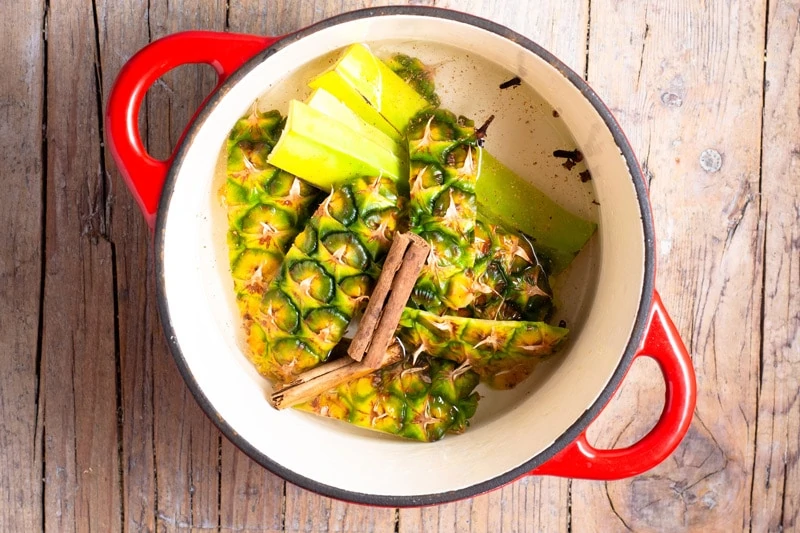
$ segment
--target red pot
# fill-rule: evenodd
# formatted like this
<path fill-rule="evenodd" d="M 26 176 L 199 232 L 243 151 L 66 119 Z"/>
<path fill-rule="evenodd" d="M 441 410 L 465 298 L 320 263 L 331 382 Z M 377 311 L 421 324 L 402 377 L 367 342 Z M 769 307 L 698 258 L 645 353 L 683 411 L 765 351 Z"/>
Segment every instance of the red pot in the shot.
<path fill-rule="evenodd" d="M 608 480 L 637 475 L 659 464 L 675 449 L 688 429 L 695 404 L 696 388 L 691 360 L 655 289 L 655 239 L 645 180 L 629 144 L 613 116 L 583 79 L 535 43 L 497 24 L 465 14 L 433 8 L 393 7 L 349 12 L 280 38 L 207 32 L 184 32 L 147 45 L 124 66 L 110 94 L 107 115 L 108 140 L 115 160 L 155 234 L 160 315 L 174 358 L 194 397 L 225 436 L 261 465 L 301 487 L 343 500 L 389 506 L 436 504 L 473 496 L 527 475 L 549 475 Z M 225 214 L 217 199 L 226 136 L 235 121 L 262 95 L 271 107 L 281 107 L 289 97 L 302 97 L 304 81 L 340 48 L 352 42 L 368 42 L 377 49 L 405 50 L 442 66 L 436 76 L 450 82 L 439 86 L 446 106 L 476 118 L 497 112 L 488 146 L 494 155 L 527 176 L 537 162 L 548 170 L 531 177 L 535 183 L 571 208 L 598 220 L 599 232 L 561 284 L 573 338 L 562 355 L 543 364 L 537 373 L 512 392 L 488 392 L 468 432 L 431 444 L 401 441 L 302 413 L 272 410 L 264 399 L 270 385 L 253 370 L 243 354 L 227 259 Z M 138 113 L 147 89 L 168 70 L 187 63 L 207 63 L 215 68 L 220 83 L 196 115 L 169 160 L 156 160 L 145 151 L 138 132 Z M 635 358 L 649 356 L 660 365 L 666 384 L 665 407 L 655 427 L 635 445 L 615 450 L 597 450 L 588 443 L 584 433 L 617 389 Z M 587 185 L 571 180 L 542 181 L 542 176 L 566 171 L 541 156 L 568 143 L 581 149 L 594 179 Z M 499 92 L 496 82 L 518 75 L 524 83 L 511 94 Z M 586 199 L 599 199 L 599 208 Z"/>

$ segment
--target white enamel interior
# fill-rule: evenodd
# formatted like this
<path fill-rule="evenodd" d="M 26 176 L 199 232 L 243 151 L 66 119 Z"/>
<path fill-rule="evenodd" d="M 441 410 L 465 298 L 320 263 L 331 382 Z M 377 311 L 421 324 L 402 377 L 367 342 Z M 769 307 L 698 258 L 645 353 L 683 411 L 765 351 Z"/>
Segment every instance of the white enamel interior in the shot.
<path fill-rule="evenodd" d="M 406 15 L 360 19 L 324 29 L 286 46 L 251 71 L 226 93 L 202 123 L 180 163 L 164 223 L 163 264 L 167 307 L 176 338 L 191 374 L 217 413 L 248 443 L 279 465 L 309 479 L 346 491 L 389 496 L 414 496 L 462 489 L 490 480 L 519 466 L 546 449 L 594 403 L 618 366 L 630 336 L 643 289 L 645 249 L 640 210 L 630 172 L 607 127 L 593 107 L 560 72 L 523 47 L 487 31 L 455 21 Z M 468 432 L 431 444 L 403 441 L 292 410 L 277 412 L 264 401 L 270 385 L 253 370 L 244 356 L 226 254 L 224 211 L 219 203 L 219 155 L 232 124 L 259 96 L 261 108 L 282 107 L 290 96 L 305 96 L 304 81 L 329 62 L 333 52 L 353 42 L 369 42 L 375 51 L 406 50 L 436 67 L 438 86 L 447 107 L 481 121 L 492 112 L 498 116 L 489 131 L 488 150 L 570 208 L 598 221 L 600 230 L 569 273 L 559 281 L 562 313 L 574 333 L 562 356 L 542 364 L 535 375 L 512 392 L 488 392 Z M 551 156 L 552 150 L 577 146 L 585 155 L 593 180 L 586 185 Z M 497 85 L 515 74 L 521 77 L 524 86 L 500 91 Z"/>

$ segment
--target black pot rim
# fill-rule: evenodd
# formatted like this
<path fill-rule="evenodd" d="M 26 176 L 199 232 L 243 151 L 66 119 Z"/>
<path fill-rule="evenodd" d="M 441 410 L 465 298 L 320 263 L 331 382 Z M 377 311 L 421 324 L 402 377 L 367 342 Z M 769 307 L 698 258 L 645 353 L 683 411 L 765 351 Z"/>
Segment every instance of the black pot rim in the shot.
<path fill-rule="evenodd" d="M 332 17 L 285 36 L 247 62 L 224 82 L 199 112 L 176 151 L 175 158 L 166 178 L 159 203 L 155 232 L 155 247 L 158 307 L 163 329 L 178 369 L 194 397 L 209 418 L 230 441 L 252 459 L 271 472 L 300 487 L 335 499 L 362 504 L 389 507 L 410 507 L 442 504 L 467 498 L 498 488 L 523 476 L 543 464 L 577 438 L 599 414 L 617 389 L 632 362 L 646 327 L 653 296 L 655 278 L 654 229 L 644 176 L 632 149 L 621 128 L 606 105 L 581 77 L 549 52 L 529 39 L 499 24 L 468 14 L 441 8 L 412 6 L 390 6 L 357 10 Z M 628 165 L 639 202 L 645 245 L 645 270 L 641 297 L 632 333 L 618 366 L 604 389 L 591 406 L 559 437 L 545 450 L 518 467 L 498 475 L 491 479 L 465 488 L 446 492 L 409 496 L 371 494 L 345 490 L 318 482 L 286 468 L 266 456 L 241 437 L 214 408 L 195 379 L 184 357 L 173 327 L 167 304 L 163 261 L 165 222 L 178 170 L 181 166 L 189 146 L 207 117 L 227 91 L 255 67 L 282 48 L 322 29 L 362 18 L 394 15 L 408 15 L 441 18 L 476 26 L 517 43 L 541 58 L 561 72 L 590 102 L 605 122 Z"/>

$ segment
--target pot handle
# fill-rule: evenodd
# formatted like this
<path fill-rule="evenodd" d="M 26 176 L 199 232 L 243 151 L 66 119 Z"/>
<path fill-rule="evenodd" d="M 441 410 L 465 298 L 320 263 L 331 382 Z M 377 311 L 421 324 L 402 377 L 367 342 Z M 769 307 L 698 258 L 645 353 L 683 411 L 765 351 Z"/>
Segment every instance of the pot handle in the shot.
<path fill-rule="evenodd" d="M 690 426 L 696 401 L 696 381 L 691 359 L 657 292 L 655 292 L 647 328 L 643 341 L 635 357 L 646 356 L 656 360 L 663 374 L 666 385 L 665 404 L 661 415 L 654 428 L 637 443 L 625 448 L 610 450 L 602 450 L 592 447 L 587 440 L 585 431 L 574 441 L 541 466 L 531 471 L 530 475 L 548 475 L 597 480 L 617 480 L 638 475 L 656 466 L 668 457 L 680 443 Z"/>
<path fill-rule="evenodd" d="M 151 43 L 134 55 L 122 68 L 110 92 L 106 113 L 106 135 L 110 150 L 127 185 L 142 210 L 148 224 L 153 229 L 162 188 L 169 168 L 175 156 L 174 150 L 167 160 L 159 160 L 148 154 L 141 140 L 138 123 L 139 109 L 148 89 L 164 74 L 176 67 L 187 64 L 205 63 L 213 67 L 217 74 L 218 82 L 213 92 L 237 69 L 256 54 L 269 46 L 280 38 L 207 31 L 187 31 L 165 37 Z M 179 146 L 186 132 L 193 121 L 193 116 L 177 144 Z"/>

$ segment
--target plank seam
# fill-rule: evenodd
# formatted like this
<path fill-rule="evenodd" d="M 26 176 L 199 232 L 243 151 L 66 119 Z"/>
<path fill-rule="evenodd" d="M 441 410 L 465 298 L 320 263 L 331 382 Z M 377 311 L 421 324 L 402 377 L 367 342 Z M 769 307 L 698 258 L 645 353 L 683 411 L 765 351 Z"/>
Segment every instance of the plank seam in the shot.
<path fill-rule="evenodd" d="M 608 489 L 608 481 L 603 482 L 604 491 L 606 495 L 610 508 L 614 515 L 618 518 L 621 523 L 626 529 L 628 531 L 634 531 L 626 522 L 616 510 Z"/>
<path fill-rule="evenodd" d="M 584 80 L 588 80 L 589 66 L 590 39 L 591 35 L 591 0 L 587 0 L 587 27 L 586 32 L 585 55 L 585 60 L 583 76 Z"/>
<path fill-rule="evenodd" d="M 103 208 L 103 223 L 101 227 L 101 235 L 105 232 L 105 239 L 109 244 L 111 257 L 113 321 L 114 327 L 114 342 L 115 380 L 117 431 L 117 464 L 120 520 L 120 532 L 125 530 L 124 479 L 124 449 L 122 440 L 124 419 L 122 400 L 122 388 L 119 317 L 117 257 L 115 245 L 111 238 L 111 208 L 113 200 L 110 177 L 107 171 L 104 138 L 105 140 L 103 115 L 102 58 L 99 27 L 96 0 L 92 0 L 92 12 L 94 32 L 96 60 L 95 65 L 95 82 L 99 145 L 99 156 L 102 188 Z"/>
<path fill-rule="evenodd" d="M 217 504 L 218 512 L 217 531 L 222 532 L 221 524 L 222 504 L 222 469 L 223 437 L 221 433 L 217 433 L 218 452 L 217 465 L 218 483 Z"/>
<path fill-rule="evenodd" d="M 44 298 L 45 292 L 47 259 L 46 248 L 48 151 L 47 111 L 48 81 L 48 25 L 50 5 L 49 0 L 45 0 L 42 18 L 42 80 L 42 125 L 40 154 L 41 162 L 41 210 L 40 223 L 41 227 L 40 240 L 40 268 L 39 301 L 35 368 L 36 386 L 34 412 L 35 428 L 34 443 L 38 442 L 41 452 L 41 479 L 39 480 L 41 488 L 40 502 L 41 510 L 40 527 L 45 532 L 46 501 L 46 457 L 44 415 L 44 408 L 40 409 L 40 405 L 43 401 L 44 377 L 41 370 L 43 355 L 44 313 Z M 37 452 L 34 448 L 34 458 Z M 41 425 L 39 421 L 41 415 Z"/>
<path fill-rule="evenodd" d="M 761 276 L 759 335 L 760 335 L 758 377 L 756 381 L 756 402 L 754 422 L 753 456 L 750 485 L 750 513 L 748 529 L 752 533 L 753 521 L 752 514 L 756 477 L 756 469 L 758 445 L 758 434 L 760 407 L 760 396 L 763 389 L 765 350 L 766 274 L 768 212 L 762 194 L 763 189 L 764 141 L 764 126 L 766 107 L 767 67 L 767 53 L 769 41 L 769 30 L 770 0 L 765 0 L 762 79 L 762 100 L 759 153 L 758 200 L 759 220 L 763 219 L 763 231 L 759 232 L 762 239 L 761 255 L 760 262 L 762 271 Z M 783 507 L 781 513 L 781 524 L 783 517 Z"/>
<path fill-rule="evenodd" d="M 567 481 L 567 533 L 572 533 L 572 489 L 573 479 L 569 478 Z"/>

